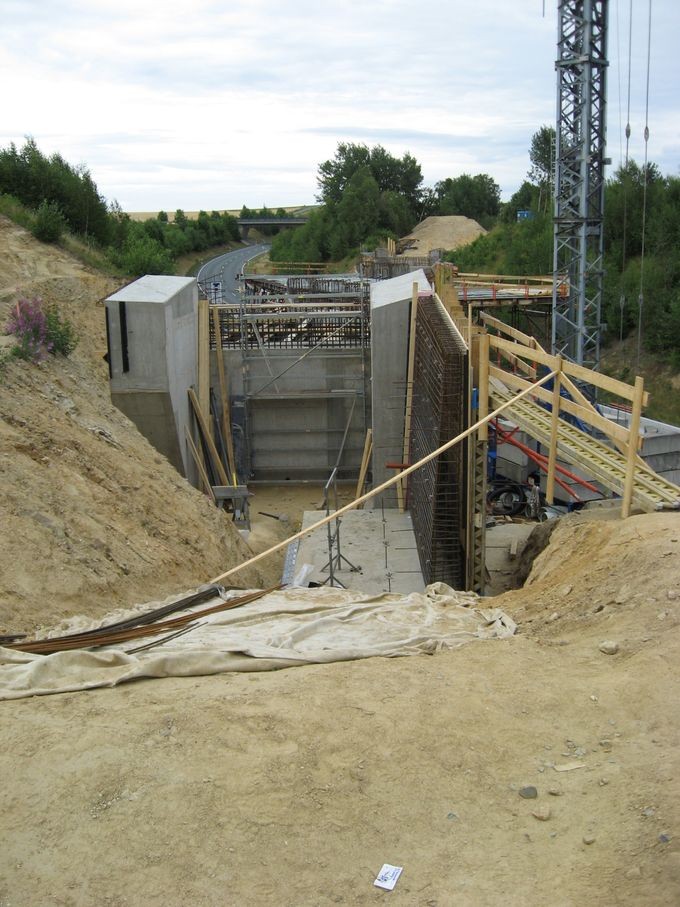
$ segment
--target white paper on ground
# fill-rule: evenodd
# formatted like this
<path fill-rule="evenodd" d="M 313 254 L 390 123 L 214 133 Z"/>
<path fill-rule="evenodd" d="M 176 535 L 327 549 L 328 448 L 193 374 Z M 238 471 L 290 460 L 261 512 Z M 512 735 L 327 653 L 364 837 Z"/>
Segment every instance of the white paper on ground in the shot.
<path fill-rule="evenodd" d="M 373 885 L 387 890 L 393 890 L 400 875 L 403 869 L 403 867 L 394 866 L 390 864 L 383 864 L 383 865 L 377 877 Z"/>

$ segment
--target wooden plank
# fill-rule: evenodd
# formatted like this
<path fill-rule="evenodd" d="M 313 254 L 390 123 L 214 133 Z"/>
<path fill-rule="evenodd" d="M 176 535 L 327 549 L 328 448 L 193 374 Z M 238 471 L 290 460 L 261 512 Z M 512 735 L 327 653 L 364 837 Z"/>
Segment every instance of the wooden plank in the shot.
<path fill-rule="evenodd" d="M 536 369 L 517 357 L 504 351 L 501 355 L 510 365 L 527 375 L 531 382 L 535 381 L 536 377 Z"/>
<path fill-rule="evenodd" d="M 626 400 L 634 401 L 635 388 L 625 383 L 571 362 L 563 361 L 563 372 L 588 384 L 597 386 Z M 491 346 L 516 356 L 548 366 L 551 370 L 555 370 L 558 358 L 549 354 L 541 348 L 532 348 L 498 337 L 491 336 Z M 642 406 L 647 406 L 649 396 L 645 391 L 642 400 Z"/>
<path fill-rule="evenodd" d="M 474 272 L 461 272 L 457 274 L 457 279 L 477 278 L 481 282 L 491 283 L 502 281 L 510 281 L 523 286 L 528 282 L 532 282 L 553 286 L 553 277 L 545 275 L 528 275 L 524 276 L 495 274 L 485 274 Z"/>
<path fill-rule="evenodd" d="M 402 478 L 411 474 L 470 436 L 481 427 L 482 423 L 480 419 L 462 432 L 398 474 L 372 489 L 359 498 L 347 504 L 308 527 L 234 567 L 209 581 L 211 583 L 221 582 L 243 569 L 265 558 L 286 547 L 293 542 L 322 527 L 353 509 L 357 508 L 368 500 L 378 496 L 388 488 L 399 483 Z M 486 416 L 485 423 L 495 419 L 504 411 L 528 395 L 530 388 L 502 403 L 493 411 Z M 545 376 L 537 383 L 543 384 L 555 376 L 555 372 L 550 372 Z"/>
<path fill-rule="evenodd" d="M 635 397 L 635 388 L 623 382 L 598 372 L 595 372 L 577 364 L 569 362 L 565 362 L 564 369 L 569 375 L 583 381 L 584 383 L 593 384 L 622 398 L 634 403 Z M 642 406 L 647 406 L 649 401 L 649 394 L 644 391 L 642 399 Z"/>
<path fill-rule="evenodd" d="M 577 385 L 563 372 L 561 374 L 561 383 L 564 388 L 572 397 L 575 403 L 585 407 L 587 411 L 595 414 L 599 419 L 603 418 L 601 414 L 590 400 L 585 396 Z M 627 429 L 623 429 L 625 436 L 621 435 L 619 436 L 617 432 L 611 433 L 613 441 L 618 450 L 627 456 L 628 436 Z M 598 421 L 590 422 L 585 416 L 581 416 L 577 413 L 567 407 L 567 410 L 573 414 L 596 426 L 600 425 Z M 639 466 L 646 467 L 645 461 L 638 455 L 637 460 Z M 642 449 L 644 439 L 641 435 L 638 439 L 638 449 Z M 536 340 L 535 345 L 540 349 L 544 349 Z M 611 420 L 606 420 L 611 424 Z"/>
<path fill-rule="evenodd" d="M 409 462 L 409 451 L 413 395 L 413 387 L 415 356 L 416 330 L 418 295 L 418 283 L 414 281 L 412 285 L 412 293 L 409 334 L 409 345 L 407 375 L 406 400 L 403 443 L 403 462 Z M 397 493 L 400 512 L 404 512 L 404 499 L 407 488 L 405 484 L 397 483 Z"/>
<path fill-rule="evenodd" d="M 551 418 L 550 439 L 548 458 L 546 497 L 549 504 L 554 504 L 555 469 L 557 460 L 557 455 L 559 424 L 559 418 L 561 398 L 560 394 L 561 382 L 561 369 L 562 361 L 559 356 L 560 366 L 554 381 L 551 404 L 552 404 Z"/>
<path fill-rule="evenodd" d="M 619 442 L 627 448 L 629 437 L 628 429 L 609 420 L 600 414 L 592 407 L 586 407 L 562 397 L 560 403 L 560 408 L 579 419 L 607 434 L 615 443 Z M 491 376 L 503 382 L 510 387 L 521 389 L 528 386 L 528 382 L 521 377 L 491 366 L 490 371 Z M 536 397 L 547 403 L 552 403 L 552 394 L 540 387 L 536 393 Z"/>
<path fill-rule="evenodd" d="M 202 413 L 210 413 L 210 404 L 209 400 L 210 386 L 209 329 L 209 304 L 207 299 L 199 299 L 198 305 L 197 356 L 197 365 L 198 399 Z M 208 433 L 212 439 L 212 426 L 208 424 Z"/>
<path fill-rule="evenodd" d="M 359 474 L 355 497 L 360 497 L 363 493 L 367 473 L 373 446 L 372 439 L 372 428 L 367 430 L 362 459 Z"/>
<path fill-rule="evenodd" d="M 208 432 L 206 421 L 195 392 L 193 388 L 189 388 L 188 393 L 191 405 L 195 416 L 203 439 L 218 475 L 221 485 L 229 485 L 230 482 L 220 458 L 212 438 Z"/>
<path fill-rule="evenodd" d="M 484 420 L 488 414 L 489 394 L 489 372 L 490 368 L 489 359 L 489 347 L 490 335 L 486 334 L 481 334 L 479 340 L 479 364 L 478 387 L 478 416 L 479 420 Z M 479 430 L 478 438 L 479 442 L 488 440 L 488 426 L 486 422 L 483 422 Z"/>
<path fill-rule="evenodd" d="M 213 504 L 216 504 L 216 498 L 201 458 L 187 427 L 185 425 L 185 434 L 186 440 L 199 474 L 199 476 L 206 491 L 212 500 Z"/>
<path fill-rule="evenodd" d="M 507 325 L 498 319 L 482 311 L 479 318 L 487 325 L 509 336 L 528 347 L 537 348 L 537 343 L 533 337 Z"/>
<path fill-rule="evenodd" d="M 550 355 L 542 349 L 529 347 L 523 345 L 504 338 L 491 335 L 490 340 L 491 347 L 506 353 L 548 366 L 553 370 L 557 364 L 557 357 Z"/>
<path fill-rule="evenodd" d="M 626 472 L 621 514 L 623 518 L 627 518 L 630 514 L 633 490 L 635 479 L 635 473 L 637 454 L 637 440 L 639 433 L 641 413 L 644 396 L 644 382 L 642 377 L 637 376 L 635 380 L 634 395 L 630 426 L 630 438 L 628 448 L 626 464 Z"/>
<path fill-rule="evenodd" d="M 237 478 L 233 442 L 233 437 L 231 429 L 230 401 L 228 388 L 227 377 L 225 372 L 222 345 L 221 325 L 218 311 L 213 307 L 212 315 L 216 342 L 216 353 L 221 400 L 222 420 L 222 431 L 225 441 L 227 457 L 227 467 L 232 479 L 233 486 L 237 485 Z"/>

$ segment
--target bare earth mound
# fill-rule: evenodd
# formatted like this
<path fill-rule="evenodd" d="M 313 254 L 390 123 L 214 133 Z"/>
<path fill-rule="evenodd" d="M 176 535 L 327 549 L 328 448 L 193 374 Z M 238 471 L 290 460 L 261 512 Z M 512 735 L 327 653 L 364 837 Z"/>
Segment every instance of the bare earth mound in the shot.
<path fill-rule="evenodd" d="M 416 243 L 403 254 L 407 257 L 416 257 L 428 254 L 431 250 L 438 249 L 453 250 L 470 243 L 480 235 L 484 235 L 487 231 L 474 220 L 463 216 L 452 216 L 431 216 L 426 218 L 409 234 L 402 239 L 413 239 Z"/>
<path fill-rule="evenodd" d="M 0 904 L 72 907 L 278 905 L 384 904 L 424 907 L 637 905 L 675 907 L 680 889 L 680 674 L 680 516 L 674 512 L 607 521 L 562 520 L 537 559 L 525 588 L 488 601 L 517 619 L 520 635 L 425 657 L 379 658 L 258 674 L 144 681 L 113 689 L 7 702 L 1 707 L 0 810 L 6 831 L 0 853 Z M 240 553 L 231 527 L 173 472 L 108 401 L 105 370 L 84 342 L 71 361 L 52 360 L 42 368 L 13 363 L 0 391 L 0 473 L 3 483 L 1 615 L 12 627 L 52 621 L 75 610 L 95 616 L 114 605 L 162 595 L 224 569 Z M 17 250 L 22 273 L 3 274 L 0 290 L 6 302 L 20 288 L 69 304 L 83 329 L 102 339 L 97 299 L 111 291 L 107 282 L 76 267 L 74 273 L 30 272 L 24 252 L 42 266 L 54 254 L 0 221 L 0 245 Z M 393 893 L 375 889 L 372 882 L 384 862 L 405 867 Z"/>

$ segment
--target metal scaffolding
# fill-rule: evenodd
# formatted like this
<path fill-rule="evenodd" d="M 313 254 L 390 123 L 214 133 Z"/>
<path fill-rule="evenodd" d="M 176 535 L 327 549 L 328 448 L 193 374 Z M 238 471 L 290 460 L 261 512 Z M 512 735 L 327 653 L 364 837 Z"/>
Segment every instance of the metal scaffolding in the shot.
<path fill-rule="evenodd" d="M 315 480 L 327 475 L 350 411 L 354 414 L 340 476 L 353 475 L 358 468 L 369 419 L 370 311 L 367 282 L 351 278 L 300 275 L 280 278 L 248 276 L 239 303 L 211 306 L 210 347 L 223 357 L 232 399 L 232 419 L 239 473 L 260 480 L 288 478 Z"/>
<path fill-rule="evenodd" d="M 605 104 L 607 17 L 607 0 L 559 0 L 558 15 L 557 103 L 553 313 L 552 350 L 569 360 L 593 369 L 599 367 L 600 327 L 603 273 L 603 220 L 605 149 Z M 559 288 L 565 286 L 568 291 L 562 295 Z"/>

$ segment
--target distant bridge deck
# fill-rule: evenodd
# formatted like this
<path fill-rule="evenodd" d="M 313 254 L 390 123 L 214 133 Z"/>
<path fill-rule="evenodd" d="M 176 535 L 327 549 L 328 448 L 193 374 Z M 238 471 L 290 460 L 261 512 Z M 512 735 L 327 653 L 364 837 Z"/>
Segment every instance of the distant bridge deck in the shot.
<path fill-rule="evenodd" d="M 308 221 L 308 217 L 255 217 L 251 218 L 238 218 L 237 222 L 239 226 L 249 227 L 264 226 L 299 226 L 303 225 Z"/>

